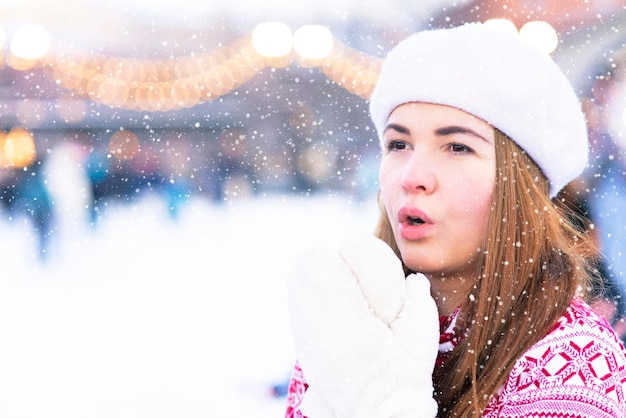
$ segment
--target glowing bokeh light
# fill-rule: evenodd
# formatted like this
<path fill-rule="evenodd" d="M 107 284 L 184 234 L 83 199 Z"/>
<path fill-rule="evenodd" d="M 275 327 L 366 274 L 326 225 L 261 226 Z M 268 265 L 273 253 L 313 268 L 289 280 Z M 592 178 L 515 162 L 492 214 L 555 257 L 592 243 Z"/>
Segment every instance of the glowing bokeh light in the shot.
<path fill-rule="evenodd" d="M 548 54 L 552 53 L 557 48 L 559 41 L 557 32 L 550 24 L 544 21 L 531 21 L 523 25 L 519 32 L 520 38 L 531 45 Z"/>
<path fill-rule="evenodd" d="M 294 51 L 304 59 L 316 60 L 325 58 L 333 51 L 333 37 L 328 28 L 320 25 L 306 25 L 301 27 L 294 33 L 293 42 Z"/>
<path fill-rule="evenodd" d="M 137 136 L 133 133 L 126 130 L 115 132 L 111 137 L 109 143 L 109 152 L 117 158 L 123 160 L 132 159 L 139 151 L 139 142 Z"/>
<path fill-rule="evenodd" d="M 293 42 L 293 36 L 290 28 L 285 24 L 281 22 L 263 22 L 256 26 L 252 34 L 252 42 L 255 49 L 259 54 L 266 57 L 275 58 L 283 57 L 289 54 L 292 48 Z"/>
<path fill-rule="evenodd" d="M 38 25 L 30 24 L 19 27 L 14 33 L 11 39 L 10 46 L 11 53 L 17 57 L 27 59 L 39 59 L 45 56 L 48 52 L 50 45 L 49 35 L 45 29 Z"/>
<path fill-rule="evenodd" d="M 47 57 L 46 64 L 52 69 L 46 74 L 58 85 L 68 90 L 69 94 L 113 107 L 152 112 L 192 107 L 198 104 L 227 94 L 267 68 L 284 68 L 292 62 L 291 50 L 294 38 L 286 25 L 274 22 L 266 23 L 258 26 L 251 36 L 247 36 L 209 52 L 198 54 L 192 54 L 168 60 L 131 59 L 87 52 L 82 56 Z M 305 29 L 298 35 L 299 43 L 308 37 L 308 30 L 317 33 L 326 40 L 317 44 L 325 44 L 329 55 L 320 59 L 325 53 L 320 45 L 311 45 L 317 49 L 317 53 L 307 52 L 308 59 L 298 54 L 301 59 L 300 65 L 316 66 L 332 80 L 352 93 L 368 99 L 380 71 L 381 59 L 369 56 L 343 44 L 319 27 Z M 6 61 L 14 69 L 25 70 L 38 65 L 37 60 L 13 59 Z M 77 110 L 56 109 L 58 113 L 68 120 L 81 120 L 84 115 L 83 105 Z"/>
<path fill-rule="evenodd" d="M 36 148 L 33 136 L 29 131 L 23 128 L 13 128 L 7 135 L 3 136 L 0 142 L 0 159 L 3 168 L 21 168 L 29 166 L 34 162 L 36 155 Z"/>

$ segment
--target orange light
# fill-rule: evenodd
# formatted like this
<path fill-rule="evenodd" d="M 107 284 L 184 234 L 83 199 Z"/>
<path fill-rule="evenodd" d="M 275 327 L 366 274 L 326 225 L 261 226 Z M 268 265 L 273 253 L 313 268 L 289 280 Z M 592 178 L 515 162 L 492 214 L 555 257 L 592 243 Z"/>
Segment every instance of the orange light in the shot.
<path fill-rule="evenodd" d="M 6 135 L 0 138 L 0 161 L 3 168 L 21 168 L 26 167 L 32 164 L 36 157 L 36 148 L 33 136 L 29 131 L 23 128 L 14 128 Z"/>
<path fill-rule="evenodd" d="M 36 67 L 38 62 L 35 59 L 19 57 L 13 54 L 9 54 L 7 58 L 7 62 L 8 66 L 16 70 L 21 71 L 27 71 L 32 69 Z"/>
<path fill-rule="evenodd" d="M 119 131 L 113 134 L 109 142 L 109 150 L 112 155 L 119 159 L 124 160 L 132 159 L 139 151 L 139 142 L 137 137 L 134 133 L 124 130 L 123 131 Z"/>

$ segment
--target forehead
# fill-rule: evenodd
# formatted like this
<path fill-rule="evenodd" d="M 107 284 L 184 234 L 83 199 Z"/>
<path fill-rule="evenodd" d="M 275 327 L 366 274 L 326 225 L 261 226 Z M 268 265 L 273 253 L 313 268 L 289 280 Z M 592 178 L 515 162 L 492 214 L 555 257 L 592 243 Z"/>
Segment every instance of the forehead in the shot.
<path fill-rule="evenodd" d="M 438 128 L 446 126 L 459 126 L 468 127 L 486 137 L 493 138 L 494 134 L 494 128 L 487 122 L 467 112 L 457 108 L 449 106 L 429 103 L 417 102 L 410 102 L 401 105 L 395 108 L 390 115 L 387 121 L 387 125 L 392 124 L 397 124 L 409 127 L 432 128 Z"/>
<path fill-rule="evenodd" d="M 395 116 L 404 116 L 408 114 L 422 114 L 427 115 L 430 117 L 435 116 L 439 116 L 447 118 L 455 118 L 476 121 L 480 123 L 488 124 L 488 123 L 472 114 L 460 109 L 450 106 L 445 105 L 421 102 L 409 102 L 397 106 L 390 114 L 389 119 Z"/>

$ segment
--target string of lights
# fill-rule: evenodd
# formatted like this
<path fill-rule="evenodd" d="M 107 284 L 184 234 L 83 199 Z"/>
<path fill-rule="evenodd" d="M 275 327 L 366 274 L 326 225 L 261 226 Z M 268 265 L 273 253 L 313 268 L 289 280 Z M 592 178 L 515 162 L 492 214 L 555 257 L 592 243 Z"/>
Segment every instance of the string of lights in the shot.
<path fill-rule="evenodd" d="M 371 56 L 353 49 L 334 38 L 328 29 L 319 25 L 306 25 L 293 32 L 286 24 L 278 22 L 265 22 L 258 25 L 251 34 L 210 52 L 192 54 L 169 60 L 130 59 L 86 52 L 78 54 L 54 56 L 45 52 L 49 42 L 40 28 L 31 28 L 31 46 L 26 41 L 27 35 L 18 33 L 17 44 L 7 59 L 7 64 L 14 68 L 24 70 L 40 65 L 47 69 L 46 73 L 59 85 L 81 97 L 113 107 L 143 111 L 167 111 L 190 107 L 227 94 L 249 80 L 261 71 L 270 67 L 283 67 L 295 61 L 300 65 L 317 67 L 329 78 L 352 93 L 367 99 L 376 81 L 381 62 L 380 58 Z M 555 31 L 546 22 L 530 22 L 520 30 L 520 35 L 528 34 L 526 38 L 549 44 L 547 52 L 551 52 L 558 43 Z M 489 22 L 506 30 L 517 30 L 509 20 L 494 20 Z"/>

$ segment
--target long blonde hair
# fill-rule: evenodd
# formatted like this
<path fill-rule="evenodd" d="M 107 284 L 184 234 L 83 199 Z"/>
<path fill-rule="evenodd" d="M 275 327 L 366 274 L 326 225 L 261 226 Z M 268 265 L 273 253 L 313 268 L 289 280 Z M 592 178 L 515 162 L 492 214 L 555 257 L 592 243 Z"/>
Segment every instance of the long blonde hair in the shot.
<path fill-rule="evenodd" d="M 484 408 L 507 378 L 515 362 L 523 353 L 552 329 L 579 292 L 583 293 L 591 286 L 593 279 L 589 260 L 595 253 L 589 239 L 572 225 L 570 214 L 566 214 L 563 207 L 549 198 L 549 183 L 539 168 L 521 148 L 502 133 L 496 130 L 496 181 L 480 270 L 476 272 L 476 283 L 460 308 L 459 323 L 466 332 L 460 344 L 433 374 L 435 396 L 439 405 L 439 417 L 457 417 L 481 416 Z M 389 244 L 400 257 L 384 207 L 380 201 L 381 211 L 376 235 Z"/>

